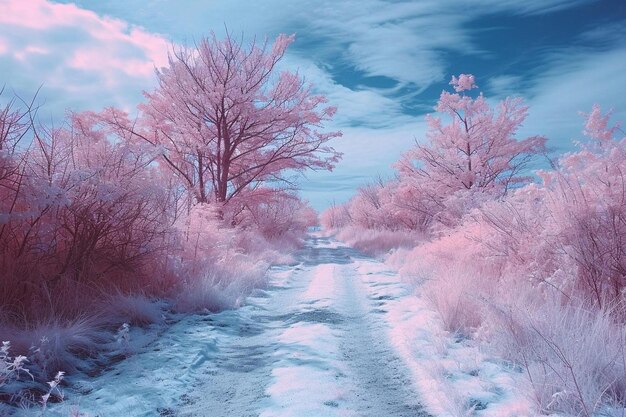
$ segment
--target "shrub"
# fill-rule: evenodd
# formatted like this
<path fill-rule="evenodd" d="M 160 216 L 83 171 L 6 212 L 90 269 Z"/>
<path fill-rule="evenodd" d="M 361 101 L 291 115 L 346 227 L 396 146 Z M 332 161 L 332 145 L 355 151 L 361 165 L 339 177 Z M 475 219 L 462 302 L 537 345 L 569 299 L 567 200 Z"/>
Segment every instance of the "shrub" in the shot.
<path fill-rule="evenodd" d="M 526 293 L 532 297 L 516 299 L 510 305 L 494 304 L 489 325 L 495 331 L 490 334 L 491 346 L 498 355 L 521 365 L 527 377 L 533 397 L 539 410 L 545 413 L 562 413 L 588 416 L 597 415 L 607 405 L 626 407 L 626 325 L 615 322 L 611 309 L 589 310 L 587 302 L 570 300 L 565 305 L 557 294 L 545 300 L 538 299 L 531 293 Z"/>

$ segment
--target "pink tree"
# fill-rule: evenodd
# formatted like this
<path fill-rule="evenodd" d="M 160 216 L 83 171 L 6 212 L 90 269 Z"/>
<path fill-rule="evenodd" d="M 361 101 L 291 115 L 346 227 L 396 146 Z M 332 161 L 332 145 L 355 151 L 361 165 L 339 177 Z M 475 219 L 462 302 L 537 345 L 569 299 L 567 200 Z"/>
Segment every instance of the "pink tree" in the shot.
<path fill-rule="evenodd" d="M 0 268 L 2 275 L 0 286 L 0 301 L 7 311 L 17 312 L 27 319 L 38 319 L 53 311 L 58 316 L 74 316 L 84 311 L 85 301 L 95 299 L 104 291 L 113 289 L 121 291 L 142 289 L 147 292 L 160 290 L 158 285 L 148 288 L 161 264 L 170 239 L 171 217 L 169 213 L 170 200 L 159 182 L 149 154 L 122 141 L 108 140 L 115 134 L 92 113 L 73 114 L 64 127 L 52 129 L 37 125 L 30 148 L 16 151 L 13 159 L 21 161 L 16 179 L 0 180 Z"/>
<path fill-rule="evenodd" d="M 246 205 L 247 213 L 243 226 L 251 226 L 260 232 L 262 236 L 269 240 L 282 238 L 291 235 L 295 236 L 304 234 L 308 227 L 317 225 L 317 214 L 306 201 L 301 200 L 297 195 L 280 190 L 257 188 L 250 196 L 246 196 Z"/>
<path fill-rule="evenodd" d="M 109 120 L 159 149 L 163 162 L 192 194 L 197 202 L 228 202 L 250 188 L 254 188 L 268 182 L 280 182 L 285 180 L 285 173 L 310 169 L 332 169 L 341 155 L 326 145 L 330 139 L 340 136 L 339 132 L 322 133 L 323 123 L 330 120 L 335 111 L 335 107 L 322 107 L 326 100 L 323 96 L 315 95 L 298 74 L 286 72 L 277 73 L 277 66 L 289 44 L 294 40 L 293 36 L 279 35 L 271 48 L 253 43 L 247 50 L 228 35 L 225 40 L 219 40 L 214 36 L 202 40 L 194 48 L 182 47 L 170 54 L 169 67 L 157 71 L 159 86 L 155 91 L 146 94 L 148 101 L 139 107 L 142 112 L 139 128 L 130 124 L 124 114 L 112 112 Z"/>
<path fill-rule="evenodd" d="M 349 209 L 347 204 L 338 205 L 334 203 L 321 213 L 319 217 L 321 226 L 328 230 L 337 230 L 348 226 L 352 221 L 350 215 Z"/>
<path fill-rule="evenodd" d="M 623 301 L 626 285 L 626 139 L 618 125 L 609 126 L 610 112 L 605 116 L 596 104 L 586 118 L 584 134 L 592 140 L 588 143 L 581 144 L 578 152 L 564 155 L 559 161 L 558 170 L 540 173 L 550 194 L 546 203 L 552 215 L 551 235 L 557 237 L 555 246 L 577 266 L 576 286 L 582 289 L 600 306 L 607 301 Z"/>
<path fill-rule="evenodd" d="M 399 207 L 394 204 L 394 196 L 398 189 L 398 181 L 384 181 L 381 177 L 378 180 L 359 188 L 356 194 L 345 206 L 349 212 L 350 222 L 354 225 L 368 229 L 385 229 L 389 230 L 408 229 L 412 229 L 414 225 L 410 220 L 404 217 Z"/>
<path fill-rule="evenodd" d="M 417 195 L 426 202 L 419 205 L 421 210 L 428 210 L 431 216 L 435 213 L 442 213 L 455 206 L 454 211 L 464 212 L 466 202 L 478 198 L 476 192 L 494 196 L 502 196 L 514 185 L 526 182 L 528 178 L 522 175 L 532 157 L 545 151 L 545 137 L 534 136 L 519 141 L 515 137 L 516 131 L 526 118 L 527 110 L 520 99 L 505 98 L 493 110 L 482 94 L 473 99 L 466 93 L 476 87 L 473 76 L 462 74 L 458 77 L 452 77 L 451 85 L 455 88 L 455 93 L 443 92 L 435 109 L 451 120 L 445 125 L 443 118 L 428 116 L 429 129 L 426 144 L 418 144 L 404 155 L 397 165 L 405 193 Z M 456 194 L 456 202 L 450 199 Z"/>

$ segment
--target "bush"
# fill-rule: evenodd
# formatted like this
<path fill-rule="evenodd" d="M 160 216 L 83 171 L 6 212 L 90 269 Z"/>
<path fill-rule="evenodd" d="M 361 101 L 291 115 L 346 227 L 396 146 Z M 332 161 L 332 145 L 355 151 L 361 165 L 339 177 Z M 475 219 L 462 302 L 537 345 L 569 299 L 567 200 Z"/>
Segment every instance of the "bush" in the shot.
<path fill-rule="evenodd" d="M 563 304 L 559 296 L 553 296 L 546 300 L 537 300 L 532 293 L 531 297 L 514 300 L 514 304 L 494 304 L 488 325 L 494 332 L 490 334 L 491 346 L 498 355 L 521 365 L 525 373 L 538 409 L 543 413 L 560 413 L 589 416 L 600 414 L 606 405 L 626 407 L 626 325 L 615 322 L 611 309 L 589 310 L 587 302 L 573 301 Z"/>
<path fill-rule="evenodd" d="M 422 238 L 418 233 L 406 230 L 399 230 L 395 231 L 383 229 L 368 229 L 360 227 L 347 227 L 340 230 L 337 235 L 338 238 L 356 249 L 372 256 L 377 256 L 385 254 L 392 250 L 402 248 L 407 248 L 415 246 Z"/>

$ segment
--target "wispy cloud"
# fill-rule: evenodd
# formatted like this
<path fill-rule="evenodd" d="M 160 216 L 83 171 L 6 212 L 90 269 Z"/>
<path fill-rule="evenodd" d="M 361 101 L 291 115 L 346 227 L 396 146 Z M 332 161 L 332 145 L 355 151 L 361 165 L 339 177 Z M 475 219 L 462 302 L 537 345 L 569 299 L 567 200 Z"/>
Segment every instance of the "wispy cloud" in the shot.
<path fill-rule="evenodd" d="M 375 89 L 356 88 L 352 89 L 338 83 L 325 68 L 311 58 L 295 53 L 290 53 L 282 63 L 282 69 L 297 71 L 305 78 L 306 82 L 312 85 L 316 93 L 325 95 L 330 103 L 339 109 L 334 120 L 333 126 L 337 128 L 360 126 L 378 129 L 405 123 L 411 119 L 402 111 L 402 103 Z"/>
<path fill-rule="evenodd" d="M 530 109 L 530 116 L 527 121 L 524 131 L 544 134 L 550 139 L 549 144 L 561 151 L 572 149 L 572 141 L 582 138 L 582 119 L 578 112 L 588 112 L 594 103 L 598 103 L 605 109 L 615 109 L 614 120 L 626 121 L 626 97 L 623 92 L 626 85 L 626 47 L 622 42 L 623 38 L 617 39 L 614 32 L 595 30 L 582 34 L 579 40 L 589 40 L 591 35 L 596 40 L 602 40 L 604 47 L 600 49 L 591 49 L 584 44 L 553 50 L 545 59 L 544 71 L 529 76 L 532 83 L 530 88 L 525 93 Z M 604 35 L 602 39 L 597 37 Z"/>
<path fill-rule="evenodd" d="M 512 0 L 477 0 L 470 3 L 459 0 L 453 0 L 451 3 L 458 5 L 464 5 L 469 9 L 476 9 L 481 13 L 508 13 L 533 16 L 557 12 L 567 9 L 576 7 L 582 4 L 594 2 L 598 0 L 528 0 L 524 1 Z"/>
<path fill-rule="evenodd" d="M 344 153 L 344 158 L 332 173 L 326 172 L 317 172 L 308 174 L 306 178 L 300 182 L 302 194 L 312 202 L 316 208 L 320 209 L 326 207 L 333 202 L 344 202 L 353 195 L 356 187 L 363 185 L 374 180 L 377 176 L 390 177 L 394 175 L 392 164 L 397 161 L 402 153 L 414 145 L 415 141 L 424 140 L 427 127 L 423 117 L 419 117 L 405 123 L 383 129 L 373 129 L 365 127 L 349 127 L 343 129 L 344 137 L 333 141 L 332 145 L 339 151 Z"/>
<path fill-rule="evenodd" d="M 520 95 L 523 77 L 519 75 L 499 75 L 488 79 L 486 89 L 493 98 L 502 98 L 508 96 Z"/>
<path fill-rule="evenodd" d="M 321 0 L 314 2 L 303 0 L 227 1 L 188 1 L 182 8 L 180 3 L 156 0 L 147 3 L 153 6 L 139 9 L 125 0 L 111 0 L 98 7 L 105 12 L 115 14 L 147 25 L 152 30 L 169 33 L 180 41 L 190 41 L 212 29 L 221 32 L 226 24 L 233 32 L 251 35 L 274 35 L 280 32 L 295 32 L 307 41 L 299 43 L 311 59 L 326 62 L 329 73 L 349 68 L 361 72 L 366 76 L 385 76 L 401 84 L 387 93 L 394 93 L 403 85 L 410 85 L 412 89 L 419 91 L 450 76 L 448 53 L 471 54 L 484 53 L 472 39 L 472 28 L 467 24 L 481 16 L 502 13 L 518 15 L 539 15 L 577 6 L 591 0 L 530 0 L 522 2 L 515 0 L 478 0 L 470 2 L 459 0 L 422 0 L 418 1 L 350 0 L 341 1 Z M 92 2 L 82 1 L 88 7 L 94 7 Z"/>

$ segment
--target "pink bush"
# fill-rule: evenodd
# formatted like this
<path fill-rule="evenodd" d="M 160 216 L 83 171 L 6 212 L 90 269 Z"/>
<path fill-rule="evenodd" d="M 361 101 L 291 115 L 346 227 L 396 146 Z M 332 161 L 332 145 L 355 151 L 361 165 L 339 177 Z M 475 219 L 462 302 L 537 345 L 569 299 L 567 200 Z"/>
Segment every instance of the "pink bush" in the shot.
<path fill-rule="evenodd" d="M 308 227 L 317 225 L 317 214 L 308 203 L 300 199 L 297 195 L 279 189 L 261 188 L 253 191 L 244 196 L 243 201 L 235 200 L 228 204 L 232 207 L 237 207 L 236 213 L 232 215 L 233 223 L 244 228 L 257 230 L 264 238 L 271 240 L 291 239 L 302 236 Z"/>
<path fill-rule="evenodd" d="M 172 53 L 168 67 L 158 72 L 160 84 L 140 106 L 140 118 L 132 122 L 127 114 L 112 107 L 101 112 L 72 113 L 59 129 L 36 125 L 32 108 L 19 109 L 12 101 L 0 111 L 0 271 L 0 302 L 6 321 L 31 323 L 49 317 L 72 319 L 92 310 L 88 301 L 110 294 L 168 297 L 181 292 L 181 283 L 197 274 L 210 276 L 225 258 L 248 258 L 251 263 L 288 259 L 275 249 L 287 251 L 297 246 L 307 227 L 317 223 L 316 214 L 307 204 L 285 190 L 268 186 L 290 184 L 284 173 L 314 169 L 331 169 L 341 155 L 325 144 L 340 132 L 322 132 L 324 122 L 330 120 L 336 110 L 294 74 L 274 70 L 294 37 L 280 35 L 272 46 L 254 43 L 247 48 L 228 35 L 224 41 L 213 37 L 202 40 L 196 48 L 182 48 Z M 254 267 L 254 282 L 258 281 L 263 268 Z M 18 146 L 27 133 L 30 147 Z M 197 103 L 203 111 L 190 111 Z"/>
<path fill-rule="evenodd" d="M 165 210 L 167 203 L 156 182 L 151 179 L 150 159 L 137 150 L 107 139 L 107 130 L 100 129 L 87 115 L 74 115 L 68 127 L 47 131 L 41 129 L 36 133 L 35 142 L 25 156 L 22 185 L 15 193 L 9 217 L 0 234 L 0 265 L 4 273 L 2 298 L 5 308 L 25 315 L 27 320 L 53 315 L 70 317 L 81 313 L 81 299 L 94 297 L 104 289 L 114 287 L 125 292 L 139 288 L 150 291 L 155 261 L 167 246 L 169 221 Z"/>
<path fill-rule="evenodd" d="M 167 310 L 185 312 L 211 311 L 240 306 L 252 289 L 266 284 L 266 272 L 272 263 L 294 262 L 291 254 L 302 242 L 308 227 L 317 225 L 317 212 L 293 193 L 290 175 L 309 169 L 332 169 L 341 156 L 326 143 L 341 133 L 322 131 L 336 111 L 296 74 L 275 71 L 293 37 L 280 35 L 272 46 L 265 44 L 239 45 L 232 37 L 203 39 L 196 48 L 182 48 L 172 53 L 168 67 L 158 71 L 159 87 L 147 94 L 136 121 L 123 111 L 111 108 L 98 112 L 71 113 L 57 128 L 38 124 L 35 105 L 11 99 L 0 111 L 0 335 L 13 343 L 11 357 L 0 351 L 0 386 L 17 372 L 19 363 L 8 369 L 7 360 L 29 354 L 36 385 L 54 378 L 43 398 L 43 406 L 63 375 L 58 371 L 93 370 L 101 359 L 120 351 L 115 332 L 127 355 L 129 328 L 164 322 Z"/>
<path fill-rule="evenodd" d="M 626 170 L 626 140 L 613 140 L 611 136 L 617 129 L 606 127 L 607 119 L 601 116 L 599 107 L 595 107 L 586 124 L 586 131 L 592 139 L 591 143 L 579 145 L 581 150 L 562 156 L 556 170 L 539 172 L 543 182 L 541 186 L 531 185 L 519 190 L 504 201 L 486 204 L 481 210 L 480 219 L 494 231 L 493 236 L 481 242 L 495 255 L 506 257 L 508 274 L 525 276 L 535 283 L 558 289 L 563 296 L 586 299 L 599 306 L 623 302 L 626 274 L 626 201 L 624 195 L 626 185 L 623 174 Z M 590 132 L 590 126 L 597 129 Z"/>
<path fill-rule="evenodd" d="M 401 248 L 408 248 L 413 247 L 423 239 L 423 235 L 419 233 L 408 230 L 367 229 L 360 227 L 346 227 L 337 232 L 337 238 L 357 249 L 372 256 L 381 256 L 387 254 L 389 251 Z"/>
<path fill-rule="evenodd" d="M 624 177 L 626 170 L 626 138 L 614 141 L 613 136 L 617 128 L 607 128 L 608 117 L 601 117 L 600 108 L 596 106 L 588 118 L 586 125 L 586 133 L 592 139 L 592 143 L 581 145 L 580 151 L 563 156 L 557 171 L 541 173 L 549 194 L 547 205 L 554 219 L 553 230 L 558 240 L 558 248 L 577 266 L 576 287 L 600 306 L 607 302 L 611 303 L 623 301 L 626 286 L 626 181 Z"/>
<path fill-rule="evenodd" d="M 528 390 L 540 412 L 547 414 L 558 413 L 587 416 L 600 415 L 608 411 L 607 406 L 623 407 L 626 401 L 626 328 L 623 323 L 615 323 L 613 311 L 604 308 L 591 310 L 587 308 L 586 303 L 575 299 L 564 305 L 558 294 L 553 293 L 546 299 L 537 298 L 532 292 L 525 291 L 511 298 L 508 305 L 494 300 L 488 317 L 483 336 L 488 338 L 491 351 L 501 357 L 520 365 L 527 378 Z"/>
<path fill-rule="evenodd" d="M 342 228 L 348 226 L 350 223 L 350 214 L 346 205 L 340 205 L 334 204 L 325 210 L 320 214 L 320 225 L 327 230 L 334 230 Z"/>
<path fill-rule="evenodd" d="M 22 188 L 15 194 L 15 203 L 0 236 L 0 306 L 0 334 L 14 343 L 16 354 L 28 355 L 30 346 L 41 343 L 31 368 L 36 380 L 46 381 L 58 371 L 90 370 L 97 362 L 84 360 L 98 356 L 100 351 L 117 349 L 111 334 L 123 323 L 139 326 L 163 322 L 162 314 L 166 307 L 182 312 L 213 311 L 240 306 L 252 289 L 265 286 L 265 274 L 271 262 L 291 262 L 288 254 L 297 246 L 307 226 L 315 222 L 315 216 L 306 204 L 291 198 L 284 202 L 277 197 L 277 207 L 256 208 L 256 222 L 235 226 L 220 219 L 215 207 L 197 205 L 187 209 L 182 206 L 176 217 L 172 215 L 175 194 L 159 185 L 159 172 L 122 142 L 101 143 L 73 127 L 66 130 L 50 132 L 48 139 L 30 151 Z M 53 155 L 50 165 L 43 165 L 47 155 Z M 156 302 L 155 298 L 165 298 L 167 302 Z M 272 229 L 273 220 L 281 220 Z"/>

